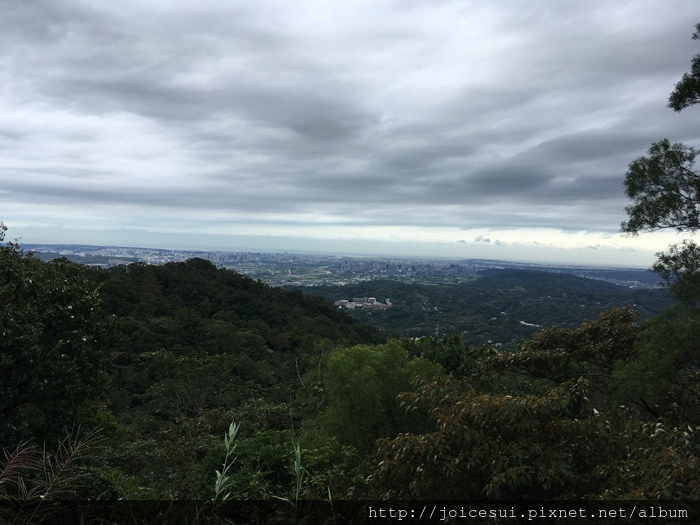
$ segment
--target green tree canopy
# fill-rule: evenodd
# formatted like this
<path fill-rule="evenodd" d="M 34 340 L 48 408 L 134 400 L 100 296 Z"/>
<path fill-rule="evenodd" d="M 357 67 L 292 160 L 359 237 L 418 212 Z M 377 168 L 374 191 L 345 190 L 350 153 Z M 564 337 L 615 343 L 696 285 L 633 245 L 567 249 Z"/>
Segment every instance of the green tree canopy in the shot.
<path fill-rule="evenodd" d="M 640 328 L 635 344 L 636 354 L 633 359 L 618 362 L 613 372 L 619 401 L 627 405 L 634 405 L 641 409 L 641 414 L 648 418 L 648 414 L 682 428 L 689 424 L 700 425 L 700 356 L 698 352 L 698 342 L 700 338 L 700 312 L 694 308 L 687 308 L 681 304 L 667 309 L 660 315 L 645 322 Z"/>
<path fill-rule="evenodd" d="M 700 430 L 697 426 L 698 394 L 694 350 L 697 345 L 697 315 L 687 318 L 682 327 L 663 322 L 646 324 L 641 358 L 631 361 L 639 334 L 633 313 L 625 309 L 603 313 L 598 320 L 587 322 L 577 329 L 547 329 L 520 346 L 518 353 L 505 353 L 485 359 L 485 370 L 497 373 L 492 382 L 503 388 L 483 387 L 465 379 L 452 378 L 427 381 L 398 397 L 410 412 L 425 414 L 434 425 L 422 431 L 417 428 L 377 441 L 377 461 L 371 475 L 371 486 L 381 497 L 433 499 L 523 499 L 698 498 L 698 487 Z M 615 374 L 626 399 L 658 408 L 665 417 L 649 419 L 648 413 L 620 403 L 611 393 Z"/>
<path fill-rule="evenodd" d="M 658 259 L 651 269 L 662 277 L 666 282 L 674 298 L 684 303 L 692 305 L 700 298 L 700 246 L 689 240 L 685 240 L 678 244 L 672 245 L 667 253 L 657 253 Z"/>
<path fill-rule="evenodd" d="M 84 268 L 62 259 L 46 263 L 22 252 L 15 243 L 0 247 L 0 372 L 0 443 L 15 443 L 32 438 L 40 442 L 64 434 L 64 427 L 85 422 L 85 410 L 102 395 L 106 379 L 105 343 L 108 336 L 107 321 L 100 308 L 97 284 L 88 277 Z M 0 222 L 0 241 L 6 228 Z"/>
<path fill-rule="evenodd" d="M 411 390 L 415 381 L 432 379 L 441 373 L 440 366 L 422 359 L 411 357 L 399 341 L 391 341 L 384 345 L 360 345 L 336 350 L 330 355 L 322 382 L 327 408 L 319 418 L 320 427 L 329 435 L 337 437 L 342 444 L 352 445 L 363 451 L 369 451 L 377 438 L 392 435 L 418 423 L 397 401 L 398 394 Z"/>
<path fill-rule="evenodd" d="M 693 232 L 700 229 L 700 176 L 693 168 L 695 160 L 700 151 L 680 143 L 672 143 L 666 138 L 650 146 L 647 156 L 642 156 L 631 163 L 624 182 L 626 195 L 632 200 L 632 204 L 624 209 L 630 218 L 621 225 L 623 233 L 637 234 L 641 231 L 655 231 L 663 229 L 673 229 Z"/>
<path fill-rule="evenodd" d="M 622 222 L 621 228 L 624 233 L 636 235 L 641 231 L 652 231 L 671 229 L 692 234 L 700 229 L 700 175 L 693 167 L 700 150 L 681 143 L 671 143 L 667 138 L 655 143 L 649 148 L 647 156 L 642 156 L 631 163 L 624 182 L 625 192 L 633 203 L 625 208 L 630 220 Z M 668 253 L 657 253 L 658 259 L 652 270 L 660 274 L 667 282 L 673 295 L 682 301 L 691 304 L 700 299 L 700 274 L 698 270 L 698 257 L 700 249 L 693 241 L 685 241 L 679 245 L 672 246 Z M 700 102 L 700 54 L 693 58 L 691 72 L 685 74 L 670 95 L 669 107 L 677 111 Z M 700 39 L 700 24 L 697 24 L 693 39 Z"/>
<path fill-rule="evenodd" d="M 682 79 L 676 85 L 669 98 L 668 106 L 678 112 L 687 107 L 695 104 L 700 103 L 700 54 L 696 54 L 691 61 L 691 70 L 683 75 Z M 695 32 L 692 37 L 695 40 L 700 40 L 700 23 L 697 23 Z"/>

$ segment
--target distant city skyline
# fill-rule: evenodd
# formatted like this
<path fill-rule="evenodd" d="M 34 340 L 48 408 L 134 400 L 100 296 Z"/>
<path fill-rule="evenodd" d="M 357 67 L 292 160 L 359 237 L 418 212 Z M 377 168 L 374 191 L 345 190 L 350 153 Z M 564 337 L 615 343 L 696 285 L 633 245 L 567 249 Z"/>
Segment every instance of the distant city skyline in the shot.
<path fill-rule="evenodd" d="M 307 250 L 299 249 L 279 250 L 279 244 L 249 246 L 245 248 L 213 248 L 205 243 L 198 248 L 192 246 L 175 248 L 164 246 L 153 246 L 126 244 L 72 243 L 56 243 L 52 242 L 38 243 L 26 243 L 21 239 L 17 239 L 22 247 L 30 251 L 35 250 L 46 251 L 46 247 L 56 247 L 66 249 L 73 254 L 76 247 L 80 247 L 96 249 L 115 249 L 153 251 L 157 252 L 193 254 L 204 253 L 255 254 L 312 256 L 327 257 L 350 260 L 390 260 L 450 262 L 473 260 L 479 260 L 509 263 L 522 263 L 546 266 L 551 265 L 563 265 L 587 267 L 602 267 L 641 268 L 648 269 L 648 265 L 633 262 L 629 264 L 611 262 L 599 258 L 589 262 L 579 259 L 574 260 L 550 258 L 545 260 L 531 259 L 501 258 L 473 256 L 445 256 L 435 252 L 431 254 L 424 251 L 413 253 L 409 248 L 405 254 L 401 254 L 396 251 L 389 253 L 380 253 L 383 243 L 378 243 L 374 251 L 369 247 L 365 253 L 360 249 L 353 251 L 353 246 L 358 247 L 364 244 L 353 245 L 352 241 L 348 244 L 333 240 L 326 244 L 326 250 L 311 249 Z M 340 248 L 336 251 L 332 251 L 336 243 Z"/>
<path fill-rule="evenodd" d="M 691 36 L 700 16 L 696 0 L 561 1 L 557 0 L 422 3 L 379 0 L 339 3 L 222 0 L 106 3 L 95 0 L 4 2 L 0 38 L 0 190 L 3 200 L 0 218 L 9 228 L 7 237 L 27 243 L 83 244 L 172 249 L 322 253 L 362 256 L 455 259 L 479 258 L 529 262 L 649 267 L 658 252 L 682 238 L 672 231 L 623 238 L 618 229 L 628 203 L 622 187 L 627 165 L 662 138 L 700 146 L 697 108 L 677 114 L 666 107 L 668 96 L 700 49 Z"/>
<path fill-rule="evenodd" d="M 254 252 L 198 250 L 176 250 L 130 247 L 53 244 L 28 244 L 23 247 L 42 260 L 64 257 L 81 264 L 108 268 L 138 263 L 157 265 L 183 262 L 196 257 L 207 260 L 218 267 L 227 268 L 274 286 L 305 286 L 334 285 L 341 286 L 379 280 L 420 283 L 454 284 L 472 281 L 485 271 L 501 269 L 562 273 L 601 280 L 628 288 L 656 288 L 661 282 L 660 277 L 647 269 L 612 266 L 569 264 L 540 264 L 533 262 L 525 262 L 479 259 L 464 259 L 458 260 L 427 258 L 360 256 L 332 254 L 258 251 Z"/>

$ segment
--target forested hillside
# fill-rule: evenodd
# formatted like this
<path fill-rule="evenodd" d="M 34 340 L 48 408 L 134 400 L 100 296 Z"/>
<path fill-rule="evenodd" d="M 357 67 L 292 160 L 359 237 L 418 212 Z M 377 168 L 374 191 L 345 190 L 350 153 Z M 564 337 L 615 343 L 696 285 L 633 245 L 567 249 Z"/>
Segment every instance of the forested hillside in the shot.
<path fill-rule="evenodd" d="M 466 343 L 477 346 L 489 344 L 512 350 L 539 330 L 556 326 L 574 328 L 587 319 L 594 319 L 603 311 L 616 307 L 632 306 L 642 319 L 660 313 L 663 308 L 671 304 L 671 297 L 667 289 L 631 289 L 598 280 L 588 279 L 562 273 L 507 269 L 484 271 L 478 280 L 456 285 L 431 285 L 409 284 L 381 280 L 345 286 L 326 286 L 312 287 L 309 291 L 332 301 L 357 297 L 373 296 L 382 301 L 389 297 L 392 309 L 380 311 L 344 310 L 349 314 L 396 337 L 459 334 Z"/>
<path fill-rule="evenodd" d="M 335 501 L 399 498 L 519 499 L 697 498 L 700 403 L 697 344 L 700 316 L 694 306 L 683 302 L 642 323 L 633 309 L 611 309 L 573 328 L 551 328 L 537 333 L 511 353 L 466 343 L 458 336 L 387 341 L 385 334 L 353 319 L 320 298 L 272 288 L 199 259 L 157 266 L 139 264 L 99 271 L 62 260 L 42 262 L 10 243 L 0 249 L 2 416 L 0 434 L 4 457 L 0 471 L 0 499 L 27 502 L 43 516 L 55 511 L 43 501 L 88 498 L 107 501 L 151 499 L 217 501 L 282 498 L 291 510 L 304 499 Z M 522 302 L 528 296 L 521 273 L 494 275 L 504 290 L 516 287 Z M 539 295 L 551 277 L 535 276 L 527 286 Z M 570 292 L 571 280 L 549 288 L 554 294 Z M 488 284 L 488 277 L 470 289 L 475 295 Z M 575 300 L 590 297 L 584 286 Z"/>

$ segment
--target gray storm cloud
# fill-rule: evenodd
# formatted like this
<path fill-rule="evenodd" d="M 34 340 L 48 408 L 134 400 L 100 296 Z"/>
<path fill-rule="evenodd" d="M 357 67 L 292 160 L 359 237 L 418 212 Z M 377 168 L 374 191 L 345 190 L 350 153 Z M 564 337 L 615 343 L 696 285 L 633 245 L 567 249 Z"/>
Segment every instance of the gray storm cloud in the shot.
<path fill-rule="evenodd" d="M 64 223 L 80 205 L 119 228 L 121 216 L 148 218 L 154 230 L 159 229 L 152 210 L 165 209 L 196 225 L 201 213 L 220 225 L 256 222 L 279 225 L 330 221 L 348 226 L 495 228 L 543 228 L 616 232 L 626 203 L 621 184 L 628 164 L 662 136 L 691 142 L 700 139 L 693 115 L 676 115 L 666 108 L 666 97 L 699 49 L 690 38 L 698 8 L 693 0 L 600 2 L 510 1 L 476 3 L 359 2 L 340 6 L 305 2 L 122 2 L 40 1 L 3 3 L 0 43 L 0 186 L 6 199 L 23 208 L 17 220 L 29 223 L 49 206 Z"/>

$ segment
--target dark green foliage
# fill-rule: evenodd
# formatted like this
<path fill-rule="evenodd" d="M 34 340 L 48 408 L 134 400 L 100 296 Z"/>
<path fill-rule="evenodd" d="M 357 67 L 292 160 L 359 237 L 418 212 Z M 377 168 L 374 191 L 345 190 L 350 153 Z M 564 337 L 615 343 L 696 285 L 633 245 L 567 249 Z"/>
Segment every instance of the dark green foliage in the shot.
<path fill-rule="evenodd" d="M 5 306 L 0 315 L 3 336 L 1 372 L 11 380 L 2 384 L 8 399 L 21 399 L 24 383 L 11 383 L 19 376 L 36 395 L 13 413 L 0 401 L 10 420 L 2 425 L 8 465 L 24 457 L 13 451 L 21 438 L 64 435 L 62 426 L 74 422 L 101 423 L 106 445 L 81 464 L 81 480 L 89 479 L 90 487 L 66 486 L 66 490 L 86 498 L 211 499 L 224 452 L 221 440 L 233 420 L 240 425 L 225 484 L 232 498 L 280 498 L 292 508 L 305 498 L 332 500 L 386 496 L 471 499 L 681 498 L 698 498 L 700 401 L 698 366 L 699 314 L 692 300 L 639 325 L 637 313 L 627 308 L 613 309 L 575 327 L 547 328 L 521 343 L 514 353 L 469 344 L 467 334 L 385 342 L 385 335 L 338 311 L 322 299 L 276 289 L 199 260 L 156 267 L 141 264 L 105 271 L 91 270 L 60 260 L 48 264 L 26 256 L 13 243 L 0 251 Z M 521 318 L 555 321 L 563 304 L 599 304 L 602 290 L 616 303 L 624 294 L 613 285 L 553 274 L 508 271 L 492 273 L 469 285 L 421 287 L 383 283 L 397 306 L 374 317 L 390 314 L 395 322 L 409 312 L 399 310 L 395 292 L 407 292 L 430 324 L 436 311 L 452 311 L 478 329 L 486 315 L 505 331 L 510 316 L 519 327 Z M 675 294 L 694 293 L 683 270 L 692 269 L 696 257 L 689 247 L 687 253 L 671 252 L 662 272 Z M 113 315 L 114 339 L 103 337 L 108 314 Z M 479 315 L 467 309 L 478 300 L 491 296 Z M 111 360 L 111 385 L 105 390 L 106 360 Z M 109 409 L 96 410 L 107 393 Z M 37 356 L 47 357 L 51 367 L 47 370 Z M 25 481 L 40 484 L 41 478 L 33 475 Z M 674 266 L 677 257 L 686 257 L 681 266 Z"/>
<path fill-rule="evenodd" d="M 668 286 L 673 297 L 679 301 L 691 305 L 700 300 L 700 246 L 689 240 L 685 240 L 678 244 L 672 245 L 667 253 L 657 253 L 658 258 L 652 269 L 664 279 Z"/>
<path fill-rule="evenodd" d="M 612 434 L 618 444 L 624 446 L 624 452 L 606 464 L 600 464 L 595 473 L 605 481 L 605 490 L 598 489 L 597 497 L 601 499 L 674 500 L 696 501 L 700 500 L 700 458 L 698 452 L 700 448 L 700 430 L 696 427 L 685 426 L 675 427 L 658 422 L 642 423 L 630 421 L 616 434 Z"/>
<path fill-rule="evenodd" d="M 408 351 L 410 355 L 415 355 L 440 365 L 449 376 L 460 378 L 473 378 L 480 375 L 484 359 L 497 353 L 493 348 L 489 347 L 474 348 L 467 345 L 459 336 L 451 335 L 439 339 L 435 337 L 424 337 L 416 339 L 407 339 L 403 341 L 403 345 Z"/>
<path fill-rule="evenodd" d="M 640 157 L 631 163 L 625 179 L 625 192 L 633 203 L 625 209 L 630 219 L 621 224 L 622 232 L 636 234 L 641 231 L 653 231 L 670 228 L 680 231 L 695 231 L 700 228 L 700 175 L 693 170 L 694 162 L 700 151 L 680 143 L 672 143 L 665 139 L 653 144 L 648 151 L 648 156 Z"/>
<path fill-rule="evenodd" d="M 552 380 L 556 384 L 580 377 L 608 375 L 617 363 L 629 360 L 634 354 L 634 347 L 639 328 L 636 323 L 637 314 L 628 308 L 611 310 L 601 313 L 597 320 L 584 322 L 575 330 L 564 328 L 552 328 L 536 333 L 533 338 L 523 343 L 515 353 L 501 353 L 486 360 L 486 367 L 499 370 L 521 370 L 530 377 Z"/>
<path fill-rule="evenodd" d="M 360 499 L 367 498 L 369 493 L 366 478 L 371 457 L 359 452 L 354 446 L 341 444 L 338 439 L 320 432 L 305 430 L 300 437 L 300 444 L 303 455 L 302 463 L 307 472 L 306 482 L 304 486 L 303 497 L 311 499 L 326 499 L 330 498 L 339 500 Z"/>
<path fill-rule="evenodd" d="M 453 380 L 422 385 L 417 391 L 402 396 L 404 402 L 418 410 L 426 410 L 434 423 L 433 432 L 404 434 L 380 442 L 378 452 L 380 461 L 372 474 L 372 485 L 383 497 L 400 498 L 479 500 L 483 499 L 532 500 L 550 499 L 673 498 L 696 499 L 700 496 L 697 480 L 700 469 L 697 450 L 700 443 L 700 432 L 692 428 L 677 428 L 628 420 L 620 411 L 601 412 L 588 401 L 587 382 L 583 379 L 570 381 L 537 395 L 482 394 Z"/>
<path fill-rule="evenodd" d="M 136 329 L 140 341 L 145 336 L 151 341 L 150 348 L 139 347 L 140 352 L 157 350 L 178 345 L 180 353 L 197 352 L 204 348 L 210 353 L 219 353 L 244 348 L 260 349 L 261 345 L 277 351 L 288 351 L 304 345 L 312 337 L 358 342 L 362 341 L 381 342 L 383 338 L 375 331 L 340 314 L 325 302 L 305 296 L 298 292 L 287 292 L 244 277 L 231 270 L 217 269 L 210 262 L 199 259 L 192 259 L 184 263 L 171 263 L 161 266 L 137 264 L 98 273 L 104 282 L 103 292 L 106 309 L 122 318 L 125 325 L 122 346 L 127 349 Z"/>
<path fill-rule="evenodd" d="M 225 408 L 243 400 L 241 394 L 247 392 L 244 384 L 237 380 L 235 373 L 236 360 L 229 355 L 222 355 L 199 357 L 178 357 L 169 352 L 162 351 L 142 355 L 150 371 L 149 376 L 153 384 L 141 398 L 152 413 L 160 418 L 179 423 L 186 419 L 200 417 L 216 408 Z"/>
<path fill-rule="evenodd" d="M 615 370 L 616 385 L 620 401 L 638 407 L 647 417 L 651 416 L 681 426 L 689 424 L 700 425 L 700 313 L 696 309 L 677 306 L 668 309 L 661 315 L 646 322 L 641 328 L 635 347 L 636 353 L 633 359 L 619 363 Z"/>
<path fill-rule="evenodd" d="M 362 345 L 340 349 L 331 354 L 323 371 L 322 382 L 326 408 L 316 421 L 326 434 L 334 437 L 342 444 L 351 445 L 364 452 L 370 451 L 376 438 L 396 434 L 419 422 L 400 407 L 397 397 L 399 393 L 411 390 L 417 381 L 430 379 L 440 373 L 440 367 L 421 359 L 411 357 L 398 341 L 392 341 L 387 344 L 374 346 Z"/>
<path fill-rule="evenodd" d="M 433 430 L 408 432 L 379 442 L 377 463 L 372 474 L 372 485 L 382 496 L 430 499 L 516 499 L 698 498 L 700 429 L 697 425 L 697 381 L 696 366 L 698 327 L 696 318 L 674 328 L 679 332 L 671 336 L 671 324 L 659 331 L 654 319 L 642 330 L 634 324 L 635 315 L 626 309 L 603 313 L 598 320 L 586 322 L 576 330 L 552 329 L 540 333 L 522 345 L 519 352 L 488 357 L 483 363 L 485 370 L 499 375 L 487 386 L 456 379 L 427 382 L 400 397 L 411 411 L 426 414 L 433 422 Z M 658 408 L 662 399 L 667 413 L 659 415 L 668 421 L 643 419 L 639 411 L 620 404 L 613 394 L 613 371 L 633 395 L 645 394 Z M 669 356 L 660 355 L 674 346 L 678 349 Z M 670 346 L 656 346 L 667 340 Z"/>
<path fill-rule="evenodd" d="M 238 440 L 236 451 L 236 461 L 229 473 L 230 479 L 230 488 L 233 499 L 262 499 L 285 495 L 293 484 L 293 474 L 291 466 L 294 434 L 289 430 L 282 431 L 264 430 L 256 433 L 250 437 Z M 214 458 L 224 457 L 218 446 L 215 450 L 217 454 L 208 460 L 202 473 L 211 472 L 220 467 L 211 464 Z"/>
<path fill-rule="evenodd" d="M 229 376 L 226 388 L 212 387 L 216 391 L 235 391 L 239 393 L 225 401 L 230 405 L 265 391 L 265 397 L 279 401 L 289 400 L 298 365 L 302 374 L 313 359 L 317 344 L 325 340 L 339 343 L 382 342 L 385 338 L 380 333 L 339 313 L 324 301 L 270 287 L 229 270 L 218 269 L 206 261 L 194 259 L 183 263 L 174 263 L 158 266 L 137 264 L 96 273 L 103 282 L 103 295 L 106 309 L 118 317 L 117 328 L 118 341 L 114 353 L 115 374 L 119 379 L 110 395 L 116 408 L 123 409 L 136 404 L 152 383 L 167 379 L 155 366 L 154 356 L 168 357 L 171 364 L 181 360 L 179 373 L 170 366 L 170 382 L 192 381 L 199 373 L 205 381 L 211 368 L 213 378 Z"/>
<path fill-rule="evenodd" d="M 412 497 L 424 499 L 544 499 L 569 494 L 583 496 L 590 491 L 594 482 L 592 471 L 608 458 L 598 451 L 597 429 L 593 411 L 589 408 L 584 412 L 585 381 L 573 382 L 557 388 L 542 396 L 520 396 L 481 394 L 454 381 L 425 384 L 416 392 L 404 395 L 403 400 L 411 407 L 427 411 L 434 424 L 434 431 L 423 434 L 403 434 L 392 440 L 384 440 L 379 446 L 380 463 L 374 472 L 373 482 L 385 497 Z"/>
<path fill-rule="evenodd" d="M 252 433 L 291 431 L 298 425 L 299 408 L 292 405 L 300 376 L 317 363 L 317 353 L 338 344 L 384 341 L 383 334 L 341 314 L 323 300 L 272 288 L 198 258 L 186 262 L 154 266 L 139 264 L 94 273 L 103 283 L 104 306 L 117 316 L 117 342 L 113 352 L 114 378 L 109 397 L 121 423 L 114 455 L 110 460 L 110 476 L 133 497 L 207 497 L 209 488 L 206 473 L 218 447 L 219 437 L 233 420 L 241 424 L 241 449 L 247 452 Z M 280 484 L 266 474 L 246 493 L 253 497 L 273 494 Z M 251 480 L 256 468 L 242 461 L 251 474 L 237 479 L 237 486 Z M 278 475 L 286 480 L 288 471 Z"/>
<path fill-rule="evenodd" d="M 64 260 L 57 260 L 46 263 L 25 254 L 14 244 L 0 248 L 0 394 L 0 443 L 18 443 L 29 438 L 41 442 L 63 435 L 63 427 L 90 422 L 91 415 L 100 404 L 107 378 L 106 369 L 109 344 L 108 320 L 102 311 L 98 298 L 98 285 L 87 273 L 85 268 Z"/>
<path fill-rule="evenodd" d="M 669 98 L 668 106 L 678 112 L 694 104 L 700 103 L 700 54 L 693 56 L 691 63 L 691 68 L 690 72 L 684 74 L 681 80 L 676 85 Z M 692 37 L 695 41 L 700 39 L 700 23 L 695 26 L 695 31 Z"/>
<path fill-rule="evenodd" d="M 376 343 L 386 340 L 381 333 L 341 314 L 323 300 L 272 288 L 202 260 L 159 266 L 140 264 L 109 270 L 93 270 L 61 259 L 46 263 L 23 253 L 15 243 L 0 250 L 0 328 L 4 334 L 0 346 L 0 443 L 17 444 L 26 439 L 41 441 L 65 434 L 63 427 L 83 423 L 102 424 L 108 442 L 92 471 L 94 485 L 103 496 L 130 498 L 209 498 L 212 472 L 210 460 L 219 448 L 219 437 L 233 419 L 242 423 L 242 450 L 249 453 L 248 477 L 239 475 L 237 483 L 249 486 L 241 495 L 266 497 L 288 488 L 290 439 L 299 425 L 299 407 L 293 404 L 301 376 L 337 344 Z M 318 483 L 339 477 L 327 452 Z M 278 435 L 280 439 L 272 449 L 259 440 Z M 106 393 L 112 412 L 99 409 Z M 336 480 L 332 483 L 348 493 L 352 489 Z M 6 228 L 0 222 L 0 241 Z M 332 454 L 347 454 L 342 447 Z M 107 390 L 107 370 L 112 378 Z"/>
<path fill-rule="evenodd" d="M 389 281 L 375 281 L 347 287 L 315 287 L 312 291 L 328 299 L 350 298 L 354 295 L 364 296 L 371 292 L 379 298 L 390 297 L 394 306 L 385 311 L 344 310 L 354 317 L 398 337 L 417 337 L 452 334 L 458 334 L 463 342 L 472 347 L 492 346 L 512 350 L 539 330 L 554 326 L 575 328 L 586 319 L 596 318 L 600 312 L 616 307 L 631 305 L 645 318 L 658 313 L 672 301 L 668 291 L 663 289 L 631 289 L 606 282 L 560 273 L 510 269 L 484 272 L 482 277 L 472 282 L 455 285 L 431 285 L 407 284 Z"/>
<path fill-rule="evenodd" d="M 648 156 L 641 157 L 630 164 L 625 180 L 625 188 L 627 195 L 634 203 L 626 208 L 629 220 L 621 224 L 624 233 L 637 234 L 641 231 L 653 231 L 669 228 L 682 232 L 693 233 L 700 229 L 700 175 L 694 169 L 694 162 L 700 151 L 680 143 L 671 144 L 668 139 L 653 143 L 648 152 Z M 698 271 L 698 257 L 700 250 L 692 241 L 685 241 L 679 245 L 671 246 L 670 252 L 657 254 L 658 259 L 652 270 L 658 272 L 668 282 L 675 297 L 689 304 L 700 300 L 700 291 Z M 700 102 L 700 54 L 693 58 L 691 72 L 685 74 L 670 96 L 669 106 L 677 111 Z M 697 24 L 693 39 L 700 39 L 700 24 Z"/>

